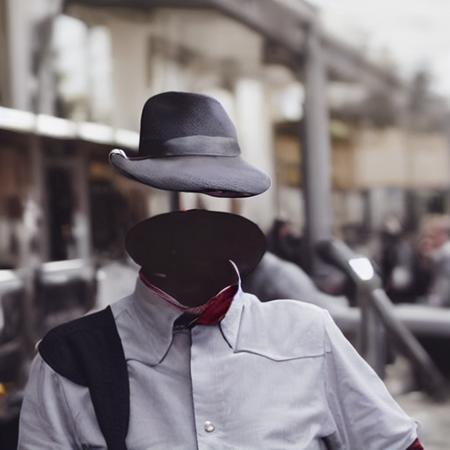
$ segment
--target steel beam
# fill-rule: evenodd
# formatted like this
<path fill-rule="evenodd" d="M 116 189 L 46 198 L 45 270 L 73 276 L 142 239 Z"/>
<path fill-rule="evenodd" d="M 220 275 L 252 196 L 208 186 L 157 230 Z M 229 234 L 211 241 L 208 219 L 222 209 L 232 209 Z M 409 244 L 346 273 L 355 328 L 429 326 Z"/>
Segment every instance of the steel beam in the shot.
<path fill-rule="evenodd" d="M 305 7 L 303 3 L 299 1 L 299 7 L 293 8 L 274 0 L 126 0 L 65 0 L 65 5 L 80 4 L 95 7 L 103 7 L 138 8 L 146 10 L 153 8 L 182 8 L 186 9 L 199 8 L 216 10 L 261 34 L 270 42 L 278 45 L 288 51 L 288 58 L 297 61 L 304 55 L 307 30 L 317 22 L 317 16 L 313 8 Z M 364 84 L 371 88 L 398 88 L 400 84 L 399 80 L 389 71 L 369 61 L 357 50 L 318 29 L 318 35 L 324 49 L 324 62 L 330 76 L 346 81 L 359 82 Z"/>
<path fill-rule="evenodd" d="M 361 52 L 354 48 L 337 40 L 323 31 L 321 33 L 321 40 L 324 51 L 324 59 L 330 77 L 344 81 L 351 82 L 360 83 L 374 90 L 380 89 L 391 88 L 398 89 L 402 87 L 400 80 L 390 71 L 368 60 Z"/>
<path fill-rule="evenodd" d="M 296 54 L 301 54 L 305 34 L 303 28 L 305 24 L 305 20 L 287 8 L 272 0 L 191 0 L 187 1 L 181 0 L 132 0 L 128 1 L 118 0 L 67 0 L 66 4 L 73 3 L 99 7 L 130 7 L 147 9 L 152 8 L 195 8 L 214 9 L 232 18 L 246 26 L 263 35 L 268 39 L 279 44 Z"/>
<path fill-rule="evenodd" d="M 306 37 L 305 28 L 310 18 L 306 19 L 295 12 L 272 0 L 211 0 L 209 3 L 219 11 L 228 16 L 238 21 L 261 34 L 271 41 L 280 44 L 291 52 L 297 57 L 302 55 Z"/>

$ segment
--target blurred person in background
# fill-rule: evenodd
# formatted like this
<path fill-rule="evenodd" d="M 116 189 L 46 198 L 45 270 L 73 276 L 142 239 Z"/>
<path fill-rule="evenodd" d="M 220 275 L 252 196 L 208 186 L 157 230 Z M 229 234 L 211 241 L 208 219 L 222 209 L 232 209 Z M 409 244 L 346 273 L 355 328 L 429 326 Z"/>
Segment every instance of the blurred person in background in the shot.
<path fill-rule="evenodd" d="M 342 298 L 346 296 L 351 298 L 353 294 L 352 284 L 348 277 L 339 270 L 331 266 L 323 265 L 320 276 L 316 276 L 313 281 L 309 276 L 307 268 L 306 253 L 304 246 L 304 240 L 301 234 L 297 232 L 291 222 L 281 218 L 276 218 L 273 223 L 271 228 L 267 234 L 267 244 L 268 254 L 259 266 L 249 284 L 258 292 L 258 296 L 266 300 L 276 298 L 285 297 L 292 287 L 292 282 L 299 289 L 298 293 L 304 293 L 314 292 L 313 298 L 319 298 L 322 294 L 324 298 L 333 296 Z M 263 282 L 267 275 L 281 270 L 285 273 L 278 276 L 267 277 L 276 281 L 268 283 Z M 307 296 L 298 298 L 309 298 Z M 273 296 L 277 291 L 278 295 Z"/>
<path fill-rule="evenodd" d="M 424 301 L 431 306 L 442 307 L 450 307 L 450 216 L 444 215 L 434 215 L 425 218 L 421 228 L 418 247 L 421 260 L 422 270 L 428 270 L 430 279 L 429 284 L 424 296 Z"/>
<path fill-rule="evenodd" d="M 275 255 L 284 260 L 292 262 L 302 267 L 301 255 L 302 253 L 302 241 L 301 237 L 294 229 L 292 223 L 287 220 L 280 218 L 276 218 L 273 223 L 272 226 L 267 235 L 267 240 L 268 250 Z"/>
<path fill-rule="evenodd" d="M 407 235 L 399 218 L 395 215 L 388 215 L 384 221 L 379 236 L 379 247 L 376 259 L 378 263 L 385 290 L 394 303 L 411 302 L 415 302 L 415 283 L 414 278 L 415 266 L 415 252 L 413 244 Z"/>

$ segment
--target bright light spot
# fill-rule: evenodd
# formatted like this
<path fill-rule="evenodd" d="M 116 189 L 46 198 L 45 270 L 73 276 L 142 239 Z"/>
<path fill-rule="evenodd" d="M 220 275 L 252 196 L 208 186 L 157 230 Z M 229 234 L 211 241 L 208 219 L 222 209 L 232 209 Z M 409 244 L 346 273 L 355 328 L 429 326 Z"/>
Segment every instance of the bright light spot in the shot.
<path fill-rule="evenodd" d="M 54 272 L 70 270 L 78 270 L 82 268 L 84 264 L 83 260 L 79 259 L 73 259 L 71 260 L 66 260 L 49 262 L 42 264 L 42 270 L 47 273 Z"/>
<path fill-rule="evenodd" d="M 74 123 L 68 120 L 51 116 L 41 114 L 36 117 L 36 128 L 38 134 L 53 137 L 67 138 L 71 137 L 75 137 L 75 127 Z"/>
<path fill-rule="evenodd" d="M 119 146 L 123 146 L 127 148 L 133 149 L 137 149 L 139 145 L 139 134 L 133 131 L 124 129 L 115 129 L 115 141 Z"/>
<path fill-rule="evenodd" d="M 114 137 L 114 133 L 112 128 L 105 125 L 87 122 L 79 123 L 79 136 L 83 139 L 87 141 L 92 141 L 92 142 L 109 144 L 113 141 Z"/>
<path fill-rule="evenodd" d="M 4 283 L 17 280 L 17 275 L 11 270 L 0 270 L 0 283 Z"/>
<path fill-rule="evenodd" d="M 0 107 L 0 127 L 5 129 L 9 129 L 13 130 L 30 132 L 34 125 L 34 121 L 35 117 L 32 113 L 13 109 L 2 107 Z"/>
<path fill-rule="evenodd" d="M 362 281 L 367 281 L 373 278 L 375 272 L 371 263 L 369 259 L 365 257 L 358 257 L 350 260 L 349 264 L 352 269 L 358 276 Z"/>

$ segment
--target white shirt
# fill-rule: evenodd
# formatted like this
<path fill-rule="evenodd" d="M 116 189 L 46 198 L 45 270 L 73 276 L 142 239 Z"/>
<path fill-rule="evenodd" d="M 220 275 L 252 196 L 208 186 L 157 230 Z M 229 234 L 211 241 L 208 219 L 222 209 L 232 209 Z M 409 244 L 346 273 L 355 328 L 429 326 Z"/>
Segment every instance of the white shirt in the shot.
<path fill-rule="evenodd" d="M 198 325 L 190 330 L 173 331 L 173 323 L 180 314 L 180 310 L 159 298 L 157 293 L 149 289 L 138 279 L 134 293 L 111 306 L 124 349 L 130 379 L 130 417 L 127 445 L 129 450 L 315 450 L 325 448 L 322 438 L 328 437 L 333 449 L 358 450 L 404 450 L 417 438 L 416 423 L 405 414 L 392 398 L 382 382 L 348 342 L 325 310 L 299 301 L 283 300 L 262 303 L 254 296 L 239 290 L 220 325 Z M 88 389 L 73 383 L 54 372 L 38 355 L 34 361 L 21 412 L 19 450 L 106 449 L 105 442 L 97 423 Z"/>

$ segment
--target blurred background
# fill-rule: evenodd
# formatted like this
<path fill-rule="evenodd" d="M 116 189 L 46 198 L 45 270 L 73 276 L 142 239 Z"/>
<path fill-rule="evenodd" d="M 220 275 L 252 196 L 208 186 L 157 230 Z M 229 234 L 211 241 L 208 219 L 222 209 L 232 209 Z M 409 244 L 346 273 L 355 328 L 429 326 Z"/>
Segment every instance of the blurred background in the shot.
<path fill-rule="evenodd" d="M 428 450 L 447 449 L 445 431 L 450 425 L 449 408 L 446 398 L 449 376 L 450 320 L 450 34 L 448 27 L 450 4 L 444 0 L 379 0 L 375 2 L 315 0 L 0 0 L 0 449 L 14 449 L 20 401 L 35 343 L 53 326 L 119 299 L 132 291 L 137 271 L 123 250 L 123 237 L 129 227 L 144 218 L 176 209 L 202 208 L 232 212 L 252 219 L 267 235 L 269 253 L 245 285 L 264 300 L 292 297 L 327 307 L 343 330 L 382 377 L 404 408 L 422 422 L 422 436 Z M 119 176 L 107 162 L 110 149 L 120 147 L 131 154 L 138 149 L 140 111 L 147 97 L 168 90 L 191 91 L 213 96 L 221 102 L 236 125 L 244 159 L 271 175 L 272 189 L 251 199 L 219 199 L 202 195 L 158 191 Z M 318 243 L 329 243 L 318 252 Z"/>

